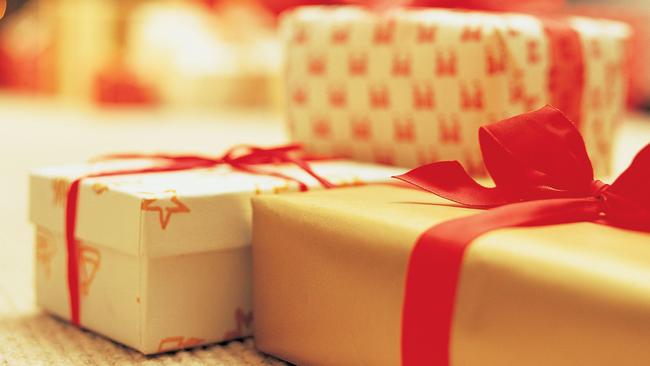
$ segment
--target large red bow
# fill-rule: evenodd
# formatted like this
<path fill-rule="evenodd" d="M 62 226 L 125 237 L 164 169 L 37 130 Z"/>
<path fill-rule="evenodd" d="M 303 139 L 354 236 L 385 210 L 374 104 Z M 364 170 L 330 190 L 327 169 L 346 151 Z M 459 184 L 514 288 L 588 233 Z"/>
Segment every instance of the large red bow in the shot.
<path fill-rule="evenodd" d="M 411 255 L 407 277 L 403 316 L 402 356 L 405 365 L 449 365 L 449 335 L 451 330 L 458 277 L 464 252 L 473 239 L 486 232 L 501 228 L 521 226 L 536 226 L 588 221 L 640 231 L 650 231 L 650 144 L 640 151 L 628 169 L 610 185 L 594 179 L 592 167 L 581 136 L 575 126 L 557 109 L 547 106 L 540 109 L 479 128 L 479 139 L 485 165 L 495 184 L 491 189 L 475 182 L 457 161 L 439 162 L 416 168 L 396 178 L 468 207 L 490 209 L 474 215 L 449 221 L 428 229 L 419 239 Z"/>
<path fill-rule="evenodd" d="M 75 237 L 79 187 L 81 180 L 87 178 L 152 173 L 168 172 L 193 169 L 206 168 L 224 164 L 228 165 L 234 169 L 254 174 L 272 176 L 292 181 L 297 183 L 301 191 L 308 190 L 307 185 L 298 179 L 278 172 L 260 168 L 256 165 L 280 163 L 293 163 L 315 179 L 325 188 L 330 188 L 335 186 L 314 172 L 306 161 L 315 159 L 297 155 L 301 150 L 301 146 L 294 144 L 266 148 L 244 145 L 235 146 L 220 157 L 214 158 L 195 155 L 141 154 L 115 154 L 102 157 L 102 159 L 151 159 L 160 160 L 160 164 L 145 168 L 106 171 L 89 174 L 78 178 L 71 183 L 67 193 L 66 216 L 67 272 L 68 287 L 70 303 L 71 322 L 76 325 L 80 325 L 79 272 L 79 255 L 77 242 Z"/>

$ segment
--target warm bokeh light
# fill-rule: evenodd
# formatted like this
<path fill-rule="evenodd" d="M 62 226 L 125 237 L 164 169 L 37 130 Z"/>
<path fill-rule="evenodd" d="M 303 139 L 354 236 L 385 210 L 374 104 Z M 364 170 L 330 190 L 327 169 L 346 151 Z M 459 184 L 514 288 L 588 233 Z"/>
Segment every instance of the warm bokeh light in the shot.
<path fill-rule="evenodd" d="M 270 230 L 265 239 L 284 250 L 268 249 L 279 256 L 275 273 L 261 278 L 278 280 L 279 290 L 305 279 L 291 261 L 307 256 L 305 270 L 338 297 L 351 277 L 358 275 L 353 302 L 310 288 L 282 297 L 267 289 L 266 299 L 298 308 L 291 316 L 314 317 L 310 307 L 318 301 L 327 316 L 272 328 L 267 337 L 281 344 L 287 340 L 274 333 L 284 331 L 305 343 L 296 354 L 322 352 L 313 364 L 331 364 L 340 343 L 355 360 L 335 364 L 398 364 L 401 297 L 404 273 L 380 272 L 388 268 L 404 270 L 409 258 L 401 242 L 406 234 L 418 237 L 428 226 L 466 210 L 447 200 L 424 205 L 418 200 L 431 194 L 399 187 L 365 186 L 367 199 L 343 189 L 340 196 L 350 207 L 323 196 L 305 205 L 296 191 L 329 188 L 303 161 L 251 149 L 274 169 L 286 162 L 301 179 L 242 168 L 227 151 L 234 146 L 291 146 L 291 152 L 329 167 L 327 180 L 346 187 L 388 181 L 412 167 L 453 159 L 472 175 L 488 181 L 478 140 L 480 126 L 553 104 L 576 123 L 597 178 L 609 184 L 650 141 L 650 0 L 0 0 L 0 365 L 66 364 L 157 364 L 286 365 L 258 350 L 254 339 L 238 339 L 253 332 L 252 305 L 245 312 L 240 305 L 251 300 L 238 284 L 250 281 L 251 241 L 251 196 L 292 193 L 280 210 L 288 227 L 310 225 L 315 233 L 285 238 L 286 230 Z M 483 258 L 479 249 L 475 276 L 490 283 L 477 282 L 463 309 L 470 333 L 490 322 L 507 341 L 482 350 L 499 356 L 526 334 L 538 334 L 527 328 L 509 328 L 510 309 L 527 310 L 520 298 L 501 288 L 502 299 L 484 308 L 504 317 L 474 318 L 483 301 L 493 300 L 485 289 L 500 284 L 480 272 L 498 262 L 511 267 L 493 272 L 494 279 L 510 278 L 520 256 L 532 261 L 520 267 L 522 280 L 540 274 L 545 287 L 529 292 L 554 304 L 538 306 L 553 310 L 582 297 L 571 319 L 577 325 L 587 313 L 598 319 L 585 325 L 588 340 L 606 339 L 635 326 L 633 335 L 647 334 L 650 322 L 647 287 L 650 252 L 644 233 L 630 231 L 624 236 L 603 225 L 604 236 L 584 224 L 576 231 L 596 238 L 590 252 L 572 242 L 573 229 L 557 225 L 566 242 L 547 245 L 557 234 L 531 240 L 525 227 L 484 239 L 497 250 Z M 116 184 L 90 184 L 73 201 L 67 201 L 72 181 L 89 172 L 100 157 L 119 153 L 180 155 L 180 163 L 212 161 L 215 165 L 178 177 L 180 190 L 164 177 L 151 180 L 119 176 L 101 177 Z M 602 319 L 622 309 L 628 298 L 641 299 L 636 314 L 621 312 L 622 326 L 594 333 Z M 167 332 L 167 324 L 185 325 L 184 316 L 216 315 L 196 327 L 219 336 L 190 334 L 197 329 Z M 566 287 L 549 285 L 555 280 L 585 286 L 579 293 L 598 287 L 612 304 L 570 294 Z M 541 351 L 562 358 L 582 335 L 550 341 Z M 377 301 L 375 310 L 367 312 L 367 290 L 390 298 L 390 312 Z M 647 353 L 648 336 L 619 337 L 622 344 Z M 179 300 L 187 301 L 142 322 L 144 310 Z M 511 174 L 535 178 L 546 177 L 545 153 L 530 157 L 541 162 L 540 169 Z M 76 313 L 84 332 L 67 323 L 69 303 L 82 304 Z M 73 231 L 90 221 L 101 239 L 82 237 Z M 52 166 L 52 174 L 35 183 L 29 176 L 35 169 Z M 92 277 L 107 292 L 85 299 Z M 326 248 L 307 242 L 324 234 L 338 242 Z M 91 246 L 101 247 L 104 233 L 111 241 L 103 262 Z M 590 182 L 595 197 L 608 205 L 602 182 Z M 348 331 L 341 333 L 336 305 L 349 316 Z M 335 342 L 315 335 L 318 328 L 332 328 Z M 74 265 L 74 257 L 91 269 L 70 280 L 68 274 L 85 267 Z M 363 347 L 375 335 L 392 345 Z M 368 213 L 371 202 L 389 199 L 390 203 Z M 166 265 L 177 260 L 188 270 L 168 270 Z M 83 313 L 84 300 L 97 310 L 93 317 Z M 222 319 L 214 309 L 225 301 L 229 307 Z M 471 347 L 485 335 L 481 331 L 466 339 Z M 387 253 L 368 255 L 367 248 L 384 246 Z M 237 293 L 232 296 L 216 291 L 215 282 Z M 101 319 L 102 332 L 82 320 Z M 162 291 L 149 302 L 134 293 L 154 293 Z M 542 184 L 529 189 L 552 192 L 555 186 Z M 339 274 L 331 263 L 339 261 L 349 267 Z M 76 301 L 67 286 L 81 284 Z M 172 285 L 197 297 L 166 291 Z M 450 216 L 436 217 L 435 206 L 443 207 Z M 561 150 L 562 143 L 546 144 L 549 152 Z M 511 132 L 512 146 L 527 145 Z M 134 349 L 150 353 L 175 351 L 150 358 Z M 369 329 L 378 329 L 372 337 L 357 341 Z M 128 161 L 150 166 L 158 159 Z M 270 196 L 268 207 L 286 198 Z M 538 325 L 563 325 L 543 318 Z M 44 307 L 39 296 L 56 300 Z M 77 212 L 67 202 L 83 202 Z M 379 362 L 363 362 L 370 352 Z M 594 358 L 600 347 L 585 348 Z M 614 261 L 618 254 L 634 265 Z M 571 268 L 565 276 L 556 266 Z M 275 308 L 266 315 L 277 321 Z M 315 184 L 302 184 L 303 174 Z M 156 277 L 145 270 L 156 267 Z M 223 329 L 213 329 L 224 318 Z M 71 169 L 60 165 L 80 163 Z"/>

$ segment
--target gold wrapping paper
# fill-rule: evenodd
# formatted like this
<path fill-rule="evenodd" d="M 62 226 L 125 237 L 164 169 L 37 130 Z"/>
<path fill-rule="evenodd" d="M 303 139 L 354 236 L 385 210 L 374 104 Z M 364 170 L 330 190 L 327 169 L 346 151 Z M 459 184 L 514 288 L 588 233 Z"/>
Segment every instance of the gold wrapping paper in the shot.
<path fill-rule="evenodd" d="M 401 313 L 406 270 L 410 252 L 420 234 L 436 223 L 476 212 L 422 191 L 388 186 L 369 186 L 338 190 L 253 198 L 253 281 L 256 342 L 260 350 L 301 365 L 396 365 L 400 363 Z M 452 331 L 450 355 L 453 365 L 640 365 L 650 363 L 650 235 L 588 223 L 578 223 L 534 228 L 503 229 L 481 236 L 467 251 L 461 272 Z"/>

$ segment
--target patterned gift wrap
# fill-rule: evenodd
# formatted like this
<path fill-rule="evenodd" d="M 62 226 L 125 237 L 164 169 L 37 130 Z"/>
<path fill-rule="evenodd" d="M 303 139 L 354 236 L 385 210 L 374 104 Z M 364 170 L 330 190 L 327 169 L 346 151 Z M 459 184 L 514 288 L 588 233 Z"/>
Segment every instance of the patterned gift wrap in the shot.
<path fill-rule="evenodd" d="M 579 126 L 598 175 L 609 173 L 613 137 L 622 115 L 625 97 L 624 52 L 629 34 L 627 26 L 617 22 L 577 17 L 551 19 L 522 14 L 433 9 L 396 9 L 380 15 L 354 6 L 338 7 L 303 7 L 286 14 L 282 22 L 286 46 L 286 72 L 288 120 L 292 138 L 304 144 L 310 153 L 343 156 L 401 166 L 415 166 L 437 160 L 459 160 L 474 174 L 483 174 L 484 170 L 477 143 L 477 132 L 480 125 L 552 104 L 561 110 Z"/>
<path fill-rule="evenodd" d="M 76 232 L 81 326 L 145 353 L 152 354 L 248 336 L 252 331 L 250 280 L 250 196 L 299 191 L 297 182 L 278 177 L 235 171 L 226 165 L 211 168 L 161 173 L 84 178 L 79 189 Z M 78 177 L 97 172 L 145 168 L 156 164 L 149 160 L 113 160 L 94 163 L 45 168 L 34 172 L 30 180 L 30 216 L 36 227 L 36 297 L 38 305 L 49 312 L 74 323 L 69 272 L 70 258 L 66 244 L 66 204 L 71 182 Z M 384 182 L 399 171 L 393 168 L 339 160 L 313 162 L 311 166 L 317 174 L 336 185 L 358 185 L 364 182 Z M 317 181 L 294 165 L 260 166 L 299 180 L 311 188 L 321 188 Z"/>

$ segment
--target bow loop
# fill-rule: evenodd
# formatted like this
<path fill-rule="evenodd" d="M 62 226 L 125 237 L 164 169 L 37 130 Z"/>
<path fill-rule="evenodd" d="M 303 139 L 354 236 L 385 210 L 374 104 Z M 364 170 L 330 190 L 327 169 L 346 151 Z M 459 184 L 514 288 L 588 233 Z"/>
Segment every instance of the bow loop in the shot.
<path fill-rule="evenodd" d="M 495 184 L 493 188 L 484 187 L 473 180 L 458 162 L 439 162 L 416 168 L 396 178 L 426 190 L 442 197 L 470 207 L 487 208 L 518 202 L 542 199 L 592 196 L 593 169 L 580 134 L 574 125 L 559 110 L 549 105 L 538 110 L 513 117 L 506 120 L 481 127 L 479 131 L 479 140 L 484 161 L 487 169 Z"/>
<path fill-rule="evenodd" d="M 645 207 L 650 207 L 650 144 L 648 144 L 636 155 L 631 164 L 614 182 L 608 190 L 613 193 L 630 199 Z"/>
<path fill-rule="evenodd" d="M 513 197 L 508 197 L 507 192 L 502 190 L 497 187 L 489 188 L 481 185 L 476 182 L 457 161 L 443 161 L 421 166 L 401 175 L 393 177 L 442 197 L 469 207 L 482 208 L 488 208 L 502 205 L 512 201 Z"/>
<path fill-rule="evenodd" d="M 650 231 L 650 144 L 644 147 L 636 156 L 631 164 L 603 193 L 606 200 L 606 221 L 612 225 L 638 230 Z"/>
<path fill-rule="evenodd" d="M 535 199 L 539 193 L 543 198 L 550 191 L 571 196 L 587 194 L 593 178 L 593 170 L 581 135 L 572 122 L 559 110 L 549 105 L 540 109 L 484 126 L 479 130 L 479 139 L 482 153 L 486 167 L 496 185 L 505 188 L 526 199 Z"/>

